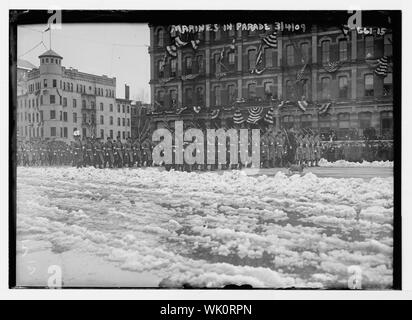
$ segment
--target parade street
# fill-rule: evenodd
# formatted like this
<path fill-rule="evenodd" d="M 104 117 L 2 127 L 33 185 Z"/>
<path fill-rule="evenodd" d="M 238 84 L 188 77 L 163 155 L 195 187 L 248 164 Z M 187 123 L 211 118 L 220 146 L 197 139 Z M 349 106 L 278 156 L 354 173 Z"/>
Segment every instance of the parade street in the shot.
<path fill-rule="evenodd" d="M 364 288 L 390 288 L 392 284 L 393 225 L 393 167 L 370 168 L 366 167 L 348 168 L 322 167 L 305 169 L 303 174 L 286 175 L 286 169 L 251 169 L 209 172 L 177 172 L 156 168 L 107 169 L 62 167 L 17 167 L 17 279 L 21 285 L 48 286 L 48 280 L 55 270 L 59 270 L 64 286 L 111 286 L 116 284 L 135 287 L 223 287 L 230 284 L 249 285 L 258 288 L 348 288 L 355 273 Z"/>

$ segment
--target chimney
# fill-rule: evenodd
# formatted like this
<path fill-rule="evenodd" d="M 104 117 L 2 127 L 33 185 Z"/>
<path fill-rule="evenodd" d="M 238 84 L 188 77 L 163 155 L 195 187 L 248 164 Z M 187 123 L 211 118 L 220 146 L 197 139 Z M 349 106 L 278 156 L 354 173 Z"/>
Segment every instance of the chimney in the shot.
<path fill-rule="evenodd" d="M 126 83 L 125 85 L 125 99 L 128 100 L 129 100 L 130 94 L 130 89 L 128 85 Z"/>

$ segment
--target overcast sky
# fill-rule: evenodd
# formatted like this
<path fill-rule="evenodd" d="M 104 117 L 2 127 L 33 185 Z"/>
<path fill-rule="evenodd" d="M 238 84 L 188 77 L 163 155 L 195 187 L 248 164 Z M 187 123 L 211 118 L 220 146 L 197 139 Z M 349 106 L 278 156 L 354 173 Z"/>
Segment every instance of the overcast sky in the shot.
<path fill-rule="evenodd" d="M 52 30 L 52 49 L 63 57 L 62 65 L 66 67 L 73 67 L 83 72 L 112 77 L 116 77 L 117 97 L 124 98 L 124 84 L 130 84 L 130 94 L 132 99 L 150 102 L 150 57 L 148 53 L 148 46 L 150 42 L 149 27 L 145 24 L 118 24 L 109 23 L 105 24 L 63 24 L 61 30 Z M 49 32 L 43 32 L 48 27 L 44 25 L 26 25 L 18 28 L 18 35 L 17 54 L 19 58 L 27 60 L 38 67 L 39 63 L 38 56 L 49 49 Z"/>

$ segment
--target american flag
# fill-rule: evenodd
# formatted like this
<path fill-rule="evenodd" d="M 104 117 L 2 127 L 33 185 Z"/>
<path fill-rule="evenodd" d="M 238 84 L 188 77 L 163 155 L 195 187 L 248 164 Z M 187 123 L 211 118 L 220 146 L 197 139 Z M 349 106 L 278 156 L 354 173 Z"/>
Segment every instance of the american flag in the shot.
<path fill-rule="evenodd" d="M 307 63 L 305 63 L 303 67 L 302 66 L 301 70 L 299 70 L 297 74 L 296 79 L 297 82 L 302 80 L 304 74 L 305 68 L 306 70 Z"/>
<path fill-rule="evenodd" d="M 379 59 L 378 60 L 378 64 L 375 70 L 375 74 L 376 74 L 379 76 L 386 77 L 388 72 L 388 66 L 389 66 L 388 62 L 388 58 L 389 57 L 385 56 Z"/>

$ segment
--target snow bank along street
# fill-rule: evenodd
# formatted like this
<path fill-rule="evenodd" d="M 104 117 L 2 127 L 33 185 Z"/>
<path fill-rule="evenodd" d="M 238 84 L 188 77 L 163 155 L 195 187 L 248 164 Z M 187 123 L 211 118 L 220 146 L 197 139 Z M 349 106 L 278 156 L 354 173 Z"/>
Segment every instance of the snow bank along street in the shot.
<path fill-rule="evenodd" d="M 362 288 L 388 288 L 392 287 L 393 215 L 393 178 L 374 178 L 367 180 L 356 178 L 320 178 L 309 172 L 302 176 L 294 175 L 289 177 L 280 171 L 274 176 L 249 176 L 241 171 L 194 173 L 161 171 L 154 168 L 128 170 L 124 169 L 27 168 L 19 167 L 17 171 L 17 241 L 29 240 L 44 244 L 34 249 L 59 254 L 72 250 L 79 254 L 96 255 L 120 269 L 135 273 L 149 272 L 161 280 L 152 286 L 175 287 L 186 285 L 197 287 L 222 287 L 228 284 L 247 284 L 261 288 L 307 287 L 316 288 L 347 288 L 350 275 L 349 266 L 360 267 Z M 22 248 L 18 246 L 18 254 L 22 255 Z"/>

